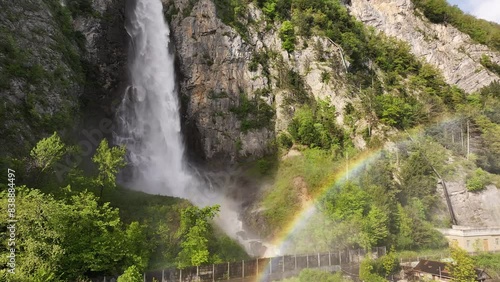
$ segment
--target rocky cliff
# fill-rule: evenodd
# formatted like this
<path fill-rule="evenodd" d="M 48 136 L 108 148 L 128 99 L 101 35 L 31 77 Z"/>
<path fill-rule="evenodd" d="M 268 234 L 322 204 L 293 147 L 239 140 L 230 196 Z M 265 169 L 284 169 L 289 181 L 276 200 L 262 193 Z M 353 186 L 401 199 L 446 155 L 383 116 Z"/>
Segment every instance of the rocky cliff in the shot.
<path fill-rule="evenodd" d="M 251 3 L 246 11 L 245 24 L 248 28 L 246 35 L 223 23 L 219 17 L 214 2 L 207 0 L 202 0 L 194 3 L 183 1 L 165 1 L 166 12 L 177 11 L 171 17 L 170 25 L 180 68 L 180 91 L 185 107 L 185 125 L 190 146 L 207 160 L 221 160 L 233 162 L 242 157 L 258 158 L 269 152 L 277 133 L 285 128 L 294 109 L 293 105 L 285 103 L 285 98 L 293 95 L 282 83 L 291 70 L 304 80 L 304 87 L 308 94 L 320 99 L 327 99 L 339 109 L 338 121 L 342 122 L 341 110 L 349 99 L 345 97 L 345 70 L 341 61 L 341 51 L 334 43 L 316 36 L 308 41 L 315 43 L 289 54 L 282 49 L 276 26 L 267 28 L 261 11 Z M 336 78 L 329 81 L 321 80 L 321 73 L 328 73 Z M 320 61 L 315 47 L 323 50 L 324 59 Z M 263 121 L 258 118 L 266 114 L 270 120 Z"/>
<path fill-rule="evenodd" d="M 126 49 L 127 36 L 124 27 L 124 2 L 104 0 L 80 3 L 71 1 L 67 3 L 54 0 L 39 1 L 21 0 L 13 4 L 7 1 L 0 2 L 0 99 L 2 123 L 0 133 L 3 137 L 0 143 L 2 155 L 21 156 L 27 152 L 37 140 L 56 130 L 74 131 L 78 135 L 75 124 L 81 122 L 82 109 L 93 108 L 82 112 L 87 116 L 91 113 L 112 115 L 112 100 L 119 91 L 120 83 L 125 81 Z"/>
<path fill-rule="evenodd" d="M 468 92 L 472 92 L 490 84 L 491 82 L 500 79 L 497 75 L 484 68 L 480 63 L 481 55 L 489 55 L 495 63 L 500 63 L 500 54 L 491 50 L 486 46 L 473 42 L 470 37 L 450 25 L 432 23 L 421 15 L 416 13 L 411 0 L 352 0 L 348 7 L 352 14 L 364 23 L 386 34 L 407 42 L 414 54 L 441 70 L 447 82 L 458 86 Z"/>
<path fill-rule="evenodd" d="M 78 106 L 78 97 L 82 94 L 84 75 L 79 59 L 79 45 L 82 41 L 72 32 L 70 15 L 62 12 L 59 1 L 39 1 L 23 0 L 17 1 L 15 5 L 8 1 L 1 1 L 0 6 L 0 101 L 2 125 L 0 127 L 2 154 L 8 154 L 24 152 L 30 148 L 43 132 L 49 132 L 71 124 L 72 120 L 71 114 Z"/>

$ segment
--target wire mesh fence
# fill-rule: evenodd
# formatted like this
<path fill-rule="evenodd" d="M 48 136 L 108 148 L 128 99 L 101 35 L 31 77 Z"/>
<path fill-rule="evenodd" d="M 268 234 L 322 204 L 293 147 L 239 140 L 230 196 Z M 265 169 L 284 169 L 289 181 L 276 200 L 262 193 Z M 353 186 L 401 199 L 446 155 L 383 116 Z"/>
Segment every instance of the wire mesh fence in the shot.
<path fill-rule="evenodd" d="M 226 280 L 239 281 L 250 281 L 245 279 L 260 276 L 268 277 L 271 280 L 277 280 L 296 275 L 302 270 L 308 268 L 319 268 L 326 271 L 336 271 L 340 269 L 342 265 L 355 264 L 359 263 L 364 257 L 369 256 L 372 258 L 380 257 L 386 254 L 386 247 L 375 247 L 370 252 L 362 249 L 354 250 L 339 250 L 322 253 L 318 253 L 295 255 L 287 255 L 268 258 L 259 258 L 251 260 L 247 260 L 208 265 L 194 266 L 181 269 L 168 269 L 144 272 L 144 282 L 172 282 L 176 281 L 180 282 L 195 281 L 222 281 Z M 93 282 L 115 282 L 118 277 L 103 277 L 92 279 Z"/>

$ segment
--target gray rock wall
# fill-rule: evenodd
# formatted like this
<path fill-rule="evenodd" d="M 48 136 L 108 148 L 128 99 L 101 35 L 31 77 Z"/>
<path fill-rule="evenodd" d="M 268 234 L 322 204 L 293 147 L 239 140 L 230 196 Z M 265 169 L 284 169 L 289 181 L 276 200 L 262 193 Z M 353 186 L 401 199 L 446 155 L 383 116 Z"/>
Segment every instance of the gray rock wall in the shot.
<path fill-rule="evenodd" d="M 491 82 L 500 79 L 497 75 L 485 69 L 479 62 L 482 55 L 487 53 L 495 63 L 500 63 L 500 53 L 492 51 L 483 45 L 474 43 L 468 35 L 462 33 L 450 25 L 434 24 L 414 13 L 414 7 L 410 0 L 352 0 L 348 7 L 352 14 L 365 24 L 372 26 L 388 35 L 407 42 L 414 54 L 441 70 L 448 84 L 454 84 L 468 92 L 472 92 L 490 84 Z"/>

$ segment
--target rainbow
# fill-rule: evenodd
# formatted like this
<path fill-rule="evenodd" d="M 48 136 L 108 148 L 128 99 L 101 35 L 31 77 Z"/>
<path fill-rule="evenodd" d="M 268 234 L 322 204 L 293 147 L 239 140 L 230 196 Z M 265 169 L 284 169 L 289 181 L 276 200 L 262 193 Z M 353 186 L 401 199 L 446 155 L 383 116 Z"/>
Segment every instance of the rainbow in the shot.
<path fill-rule="evenodd" d="M 359 153 L 352 159 L 345 163 L 346 164 L 345 169 L 338 169 L 332 173 L 327 182 L 332 184 L 322 186 L 326 188 L 322 189 L 314 195 L 312 200 L 308 202 L 283 229 L 275 238 L 271 243 L 272 245 L 277 246 L 277 249 L 281 251 L 285 248 L 292 235 L 303 228 L 311 217 L 316 213 L 316 203 L 326 195 L 330 189 L 347 181 L 351 177 L 356 175 L 367 165 L 377 159 L 382 151 L 381 149 L 376 150 L 369 150 Z M 257 281 L 264 281 L 269 271 L 269 265 L 264 270 L 260 272 Z"/>
<path fill-rule="evenodd" d="M 311 217 L 316 213 L 316 204 L 319 200 L 323 199 L 330 190 L 338 185 L 346 182 L 350 177 L 354 177 L 362 171 L 364 167 L 371 163 L 381 156 L 382 151 L 384 151 L 384 148 L 377 148 L 379 149 L 367 150 L 359 153 L 352 159 L 344 162 L 344 166 L 337 167 L 326 181 L 327 185 L 322 185 L 324 188 L 312 196 L 312 200 L 307 203 L 293 218 L 277 236 L 272 240 L 271 245 L 275 246 L 280 251 L 284 249 L 292 236 L 295 233 L 303 228 Z M 257 281 L 264 281 L 269 271 L 269 266 L 262 270 L 257 277 Z M 407 132 L 408 136 L 411 138 L 421 135 L 422 128 L 415 128 L 411 132 Z M 440 120 L 439 122 L 434 124 L 435 127 L 445 123 L 457 120 L 459 118 L 453 117 L 452 118 L 446 117 Z"/>

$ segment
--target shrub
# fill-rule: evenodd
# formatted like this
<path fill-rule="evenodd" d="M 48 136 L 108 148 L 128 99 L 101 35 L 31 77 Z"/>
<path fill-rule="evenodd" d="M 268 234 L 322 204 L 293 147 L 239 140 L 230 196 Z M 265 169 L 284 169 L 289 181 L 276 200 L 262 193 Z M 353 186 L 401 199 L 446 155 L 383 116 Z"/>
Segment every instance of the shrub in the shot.
<path fill-rule="evenodd" d="M 496 63 L 492 62 L 490 57 L 486 55 L 482 55 L 480 62 L 484 67 L 500 76 L 500 65 Z"/>
<path fill-rule="evenodd" d="M 253 129 L 257 129 L 266 127 L 270 126 L 272 120 L 275 112 L 273 108 L 260 98 L 249 100 L 245 94 L 240 94 L 240 102 L 239 106 L 230 108 L 230 111 L 234 113 L 241 122 L 241 131 L 246 132 Z"/>
<path fill-rule="evenodd" d="M 282 132 L 282 133 L 279 134 L 277 139 L 278 143 L 279 146 L 283 148 L 288 149 L 292 147 L 293 145 L 293 141 L 288 134 Z"/>
<path fill-rule="evenodd" d="M 295 36 L 294 27 L 291 21 L 284 21 L 280 29 L 280 30 L 279 34 L 282 41 L 282 48 L 289 52 L 289 53 L 294 51 L 295 47 L 295 40 L 296 40 Z"/>
<path fill-rule="evenodd" d="M 466 184 L 467 190 L 473 192 L 483 190 L 488 183 L 488 176 L 486 172 L 480 168 L 477 168 L 473 173 L 469 179 L 467 180 Z"/>
<path fill-rule="evenodd" d="M 261 159 L 257 161 L 257 166 L 260 173 L 260 174 L 264 175 L 265 174 L 270 170 L 272 166 L 271 162 L 265 159 Z"/>
<path fill-rule="evenodd" d="M 142 274 L 139 271 L 137 267 L 133 265 L 133 266 L 128 267 L 121 276 L 118 277 L 117 282 L 142 282 L 143 280 Z"/>

